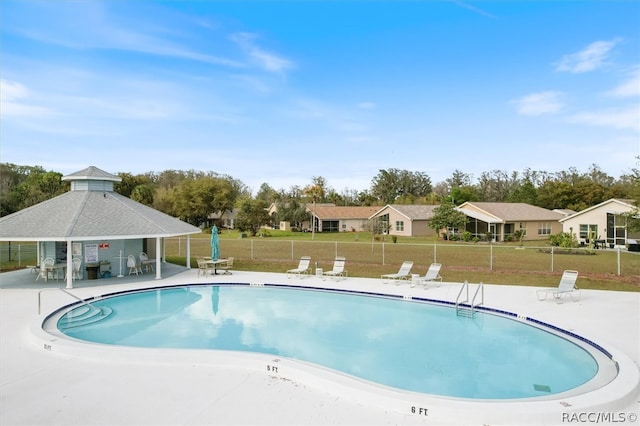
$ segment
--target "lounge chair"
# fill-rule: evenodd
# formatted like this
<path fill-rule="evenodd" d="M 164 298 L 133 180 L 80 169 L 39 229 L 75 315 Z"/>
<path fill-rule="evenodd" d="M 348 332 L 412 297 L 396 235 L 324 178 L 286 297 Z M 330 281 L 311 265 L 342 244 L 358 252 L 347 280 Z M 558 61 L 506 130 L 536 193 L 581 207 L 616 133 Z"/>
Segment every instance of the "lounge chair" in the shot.
<path fill-rule="evenodd" d="M 412 281 L 412 286 L 417 285 L 415 284 L 424 285 L 426 289 L 429 283 L 435 284 L 437 282 L 442 282 L 442 278 L 439 274 L 441 267 L 441 263 L 432 263 L 429 267 L 424 277 L 418 277 L 417 282 Z"/>
<path fill-rule="evenodd" d="M 311 257 L 309 256 L 302 256 L 300 260 L 297 268 L 288 270 L 286 272 L 287 278 L 291 278 L 291 276 L 296 275 L 298 276 L 303 275 L 307 275 L 310 273 L 311 267 L 310 269 Z"/>
<path fill-rule="evenodd" d="M 578 300 L 580 295 L 580 290 L 576 287 L 576 282 L 578 275 L 578 271 L 572 270 L 565 270 L 557 288 L 553 288 L 537 289 L 537 299 L 541 301 L 546 299 L 548 295 L 552 295 L 559 303 L 564 295 L 569 295 L 573 301 Z M 574 300 L 574 293 L 576 297 Z"/>
<path fill-rule="evenodd" d="M 334 261 L 333 268 L 331 271 L 327 271 L 323 273 L 323 280 L 327 277 L 331 277 L 337 281 L 341 277 L 346 280 L 347 275 L 347 271 L 343 268 L 345 268 L 346 257 L 336 257 Z"/>
<path fill-rule="evenodd" d="M 397 273 L 381 275 L 381 277 L 383 284 L 393 281 L 397 284 L 404 280 L 408 280 L 411 276 L 410 277 L 410 272 L 413 265 L 413 261 L 404 261 Z"/>

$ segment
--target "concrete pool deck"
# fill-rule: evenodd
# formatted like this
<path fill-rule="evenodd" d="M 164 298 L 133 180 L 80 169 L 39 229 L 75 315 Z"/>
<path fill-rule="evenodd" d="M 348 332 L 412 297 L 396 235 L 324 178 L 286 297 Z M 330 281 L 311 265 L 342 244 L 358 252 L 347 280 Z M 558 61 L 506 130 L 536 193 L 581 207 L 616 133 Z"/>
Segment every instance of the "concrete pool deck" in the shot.
<path fill-rule="evenodd" d="M 535 287 L 485 285 L 485 306 L 534 318 L 572 332 L 600 345 L 622 360 L 621 373 L 605 390 L 538 403 L 518 402 L 494 403 L 458 401 L 442 398 L 423 399 L 400 395 L 406 406 L 390 403 L 387 390 L 363 386 L 368 391 L 342 383 L 304 369 L 292 375 L 269 372 L 262 368 L 230 368 L 208 359 L 206 351 L 185 356 L 184 352 L 165 350 L 157 356 L 147 350 L 121 350 L 116 357 L 109 351 L 94 350 L 91 357 L 84 350 L 75 354 L 53 340 L 50 345 L 32 332 L 31 327 L 39 323 L 38 300 L 40 295 L 43 314 L 74 301 L 68 294 L 54 290 L 65 283 L 35 281 L 35 276 L 24 270 L 0 274 L 0 425 L 317 425 L 520 424 L 608 423 L 640 424 L 639 362 L 640 358 L 640 293 L 582 290 L 580 301 L 557 303 L 553 300 L 537 301 Z M 271 283 L 346 289 L 454 301 L 460 288 L 460 283 L 444 283 L 438 287 L 425 289 L 408 285 L 383 284 L 379 279 L 351 278 L 342 281 L 322 280 L 314 276 L 301 279 L 287 279 L 285 274 L 236 271 L 231 275 L 198 278 L 197 270 L 165 265 L 162 280 L 155 280 L 152 274 L 131 277 L 76 281 L 72 293 L 82 298 L 131 289 L 194 283 Z M 238 365 L 251 365 L 251 361 L 238 359 Z"/>

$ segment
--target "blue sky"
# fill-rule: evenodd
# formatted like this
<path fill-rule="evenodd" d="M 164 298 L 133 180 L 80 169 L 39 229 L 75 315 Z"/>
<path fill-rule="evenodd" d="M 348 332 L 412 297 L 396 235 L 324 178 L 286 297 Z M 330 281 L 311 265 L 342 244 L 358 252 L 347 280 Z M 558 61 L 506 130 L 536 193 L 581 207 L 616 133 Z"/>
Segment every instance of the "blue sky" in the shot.
<path fill-rule="evenodd" d="M 616 178 L 636 167 L 640 141 L 640 2 L 634 1 L 209 1 L 58 1 L 2 0 L 0 19 L 0 162 L 39 166 L 66 174 L 93 165 L 110 172 L 140 173 L 170 169 L 212 171 L 239 179 L 255 191 L 264 181 L 277 189 L 309 185 L 313 176 L 322 176 L 336 191 L 368 189 L 379 170 L 393 168 L 427 173 L 434 184 L 449 178 L 455 169 L 477 176 L 487 170 L 523 171 L 527 168 L 556 172 L 572 167 L 585 172 L 593 163 Z"/>

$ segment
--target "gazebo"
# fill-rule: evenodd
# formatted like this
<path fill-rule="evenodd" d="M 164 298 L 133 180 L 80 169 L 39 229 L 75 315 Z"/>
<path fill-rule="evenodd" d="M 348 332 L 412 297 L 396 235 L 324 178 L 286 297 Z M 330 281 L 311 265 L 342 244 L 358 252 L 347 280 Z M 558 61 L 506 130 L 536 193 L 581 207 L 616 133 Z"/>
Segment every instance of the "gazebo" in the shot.
<path fill-rule="evenodd" d="M 66 264 L 66 288 L 73 288 L 72 264 L 73 258 L 81 258 L 84 269 L 110 266 L 112 260 L 119 259 L 119 274 L 123 274 L 121 266 L 127 255 L 138 255 L 144 250 L 146 240 L 155 239 L 155 252 L 149 247 L 150 257 L 155 257 L 155 279 L 161 279 L 162 241 L 166 237 L 187 236 L 186 266 L 190 268 L 190 235 L 201 233 L 201 229 L 114 192 L 114 182 L 120 182 L 121 178 L 93 166 L 61 178 L 70 182 L 71 187 L 69 192 L 1 218 L 0 223 L 0 241 L 26 241 L 37 242 L 37 256 L 39 265 L 47 256 Z"/>

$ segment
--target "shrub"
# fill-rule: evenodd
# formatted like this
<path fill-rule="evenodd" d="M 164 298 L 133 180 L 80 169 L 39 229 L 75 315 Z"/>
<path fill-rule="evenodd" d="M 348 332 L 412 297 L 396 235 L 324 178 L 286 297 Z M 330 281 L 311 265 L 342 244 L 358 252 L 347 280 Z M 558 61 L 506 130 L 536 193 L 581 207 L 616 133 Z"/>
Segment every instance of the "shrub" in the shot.
<path fill-rule="evenodd" d="M 577 240 L 574 234 L 566 232 L 555 234 L 549 236 L 550 245 L 566 248 L 573 248 L 578 246 Z"/>

